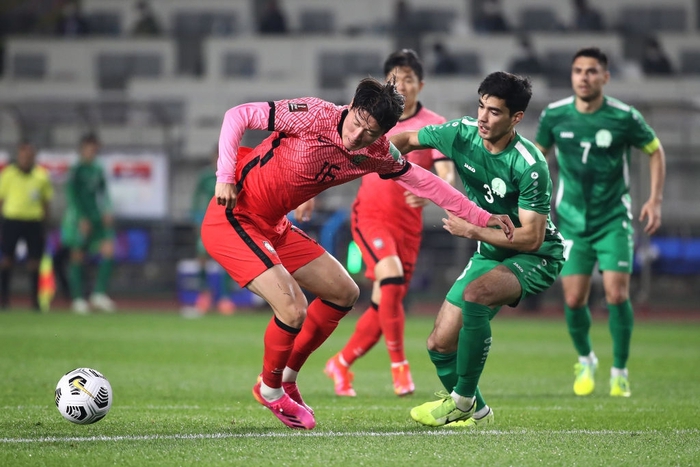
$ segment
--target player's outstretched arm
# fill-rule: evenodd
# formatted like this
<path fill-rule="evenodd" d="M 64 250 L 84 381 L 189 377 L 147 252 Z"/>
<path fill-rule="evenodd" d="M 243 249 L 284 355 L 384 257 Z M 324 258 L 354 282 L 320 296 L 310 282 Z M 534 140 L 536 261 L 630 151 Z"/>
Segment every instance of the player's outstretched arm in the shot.
<path fill-rule="evenodd" d="M 476 226 L 487 227 L 490 221 L 500 223 L 507 240 L 512 238 L 513 224 L 501 218 L 496 219 L 488 212 L 478 206 L 449 184 L 431 172 L 409 162 L 410 168 L 402 175 L 395 179 L 398 184 L 420 197 L 429 199 L 442 208 Z"/>
<path fill-rule="evenodd" d="M 479 227 L 469 223 L 451 213 L 447 213 L 448 217 L 443 219 L 443 228 L 453 235 L 481 241 L 495 246 L 514 249 L 520 251 L 535 251 L 539 249 L 544 240 L 547 219 L 546 215 L 527 210 L 519 209 L 519 219 L 522 226 L 511 230 L 512 240 L 506 241 L 501 233 L 494 229 Z M 499 226 L 494 219 L 492 226 Z M 491 217 L 501 216 L 508 217 L 504 215 L 495 215 Z"/>
<path fill-rule="evenodd" d="M 393 135 L 389 138 L 391 143 L 402 153 L 400 154 L 405 154 L 414 150 L 422 149 L 426 147 L 421 145 L 418 139 L 418 131 L 406 131 Z"/>

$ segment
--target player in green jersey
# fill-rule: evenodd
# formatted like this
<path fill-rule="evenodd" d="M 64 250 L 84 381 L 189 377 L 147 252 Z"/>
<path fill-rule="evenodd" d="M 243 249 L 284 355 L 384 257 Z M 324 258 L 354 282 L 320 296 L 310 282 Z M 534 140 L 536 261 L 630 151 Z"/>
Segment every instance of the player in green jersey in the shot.
<path fill-rule="evenodd" d="M 477 386 L 492 343 L 490 321 L 503 305 L 515 306 L 522 299 L 547 289 L 554 282 L 564 263 L 563 240 L 549 217 L 552 185 L 546 160 L 535 145 L 518 134 L 514 128 L 522 119 L 531 96 L 531 86 L 528 79 L 505 72 L 496 72 L 487 76 L 478 88 L 479 100 L 477 118 L 465 117 L 441 125 L 425 127 L 418 131 L 404 132 L 390 139 L 403 153 L 426 147 L 435 148 L 454 161 L 468 197 L 486 210 L 508 214 L 515 226 L 514 237 L 511 243 L 498 230 L 476 227 L 451 215 L 444 221 L 444 228 L 452 234 L 478 240 L 478 248 L 448 293 L 427 342 L 429 356 L 446 391 L 439 394 L 440 399 L 411 409 L 411 417 L 423 425 L 481 427 L 494 421 L 493 411 L 485 402 Z"/>
<path fill-rule="evenodd" d="M 87 134 L 81 139 L 79 161 L 71 167 L 66 186 L 66 207 L 61 226 L 61 240 L 63 245 L 70 249 L 69 273 L 68 278 L 73 311 L 80 314 L 87 314 L 91 306 L 102 311 L 111 312 L 115 310 L 115 304 L 106 293 L 114 262 L 114 240 L 115 236 L 111 203 L 108 192 L 104 169 L 95 161 L 100 145 L 96 134 Z M 84 298 L 84 265 L 87 254 L 99 253 L 100 258 L 96 281 L 89 302 Z"/>
<path fill-rule="evenodd" d="M 591 395 L 595 386 L 595 373 L 598 361 L 593 351 L 589 334 L 591 319 L 588 303 L 593 269 L 596 262 L 602 274 L 609 315 L 609 326 L 613 341 L 613 360 L 610 383 L 610 395 L 629 397 L 630 391 L 627 367 L 633 323 L 633 311 L 629 296 L 630 280 L 633 264 L 633 219 L 629 189 L 629 164 L 631 146 L 637 147 L 649 155 L 651 179 L 650 197 L 641 208 L 640 221 L 647 221 L 644 231 L 651 235 L 660 227 L 662 194 L 665 176 L 665 158 L 663 149 L 656 135 L 636 109 L 603 94 L 603 88 L 609 79 L 607 56 L 598 47 L 578 50 L 572 61 L 572 87 L 575 95 L 550 104 L 542 113 L 535 143 L 544 154 L 555 144 L 557 151 L 556 158 L 559 169 L 559 181 L 555 204 L 558 225 L 565 239 L 568 255 L 562 274 L 566 321 L 579 358 L 575 368 L 574 393 L 580 396 Z"/>
<path fill-rule="evenodd" d="M 206 210 L 215 192 L 217 163 L 218 159 L 218 145 L 213 148 L 211 161 L 208 165 L 200 170 L 192 199 L 191 216 L 197 235 L 196 249 L 199 266 L 199 292 L 195 304 L 197 311 L 202 314 L 206 313 L 212 305 L 212 296 L 207 277 L 207 264 L 210 258 L 201 240 L 200 229 Z M 235 307 L 229 296 L 232 286 L 232 280 L 228 274 L 221 270 L 220 296 L 217 302 L 217 308 L 220 313 L 226 315 L 234 313 Z"/>

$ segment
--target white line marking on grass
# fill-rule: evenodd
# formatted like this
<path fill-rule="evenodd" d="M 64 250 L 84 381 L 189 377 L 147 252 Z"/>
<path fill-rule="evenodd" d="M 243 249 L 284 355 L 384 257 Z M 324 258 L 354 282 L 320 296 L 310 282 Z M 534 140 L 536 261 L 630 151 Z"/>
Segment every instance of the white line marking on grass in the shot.
<path fill-rule="evenodd" d="M 489 430 L 437 429 L 430 431 L 364 432 L 343 432 L 321 431 L 306 433 L 244 433 L 240 434 L 226 433 L 196 434 L 166 435 L 114 436 L 66 437 L 18 438 L 0 438 L 0 443 L 7 444 L 36 443 L 115 441 L 185 440 L 227 439 L 234 438 L 280 438 L 303 437 L 329 438 L 342 437 L 374 437 L 439 436 L 463 435 L 467 433 L 486 436 L 491 435 L 501 436 L 531 434 L 560 435 L 591 435 L 595 436 L 614 435 L 641 435 L 645 434 L 654 435 L 667 433 L 678 434 L 700 434 L 700 429 L 689 429 L 665 431 L 661 430 L 645 430 L 639 431 L 627 430 Z"/>

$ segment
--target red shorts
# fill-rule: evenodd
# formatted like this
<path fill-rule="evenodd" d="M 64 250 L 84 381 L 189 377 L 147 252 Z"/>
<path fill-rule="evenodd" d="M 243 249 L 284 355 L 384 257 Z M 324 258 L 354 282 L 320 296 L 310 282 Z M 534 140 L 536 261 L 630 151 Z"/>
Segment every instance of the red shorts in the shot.
<path fill-rule="evenodd" d="M 202 241 L 207 251 L 241 287 L 245 287 L 248 283 L 273 266 L 281 263 L 292 274 L 302 267 L 322 255 L 325 251 L 318 243 L 296 227 L 284 216 L 277 225 L 271 225 L 253 215 L 234 213 L 217 204 L 215 199 L 211 199 L 202 224 L 201 235 Z"/>
<path fill-rule="evenodd" d="M 391 225 L 387 221 L 375 219 L 358 219 L 356 215 L 351 217 L 351 227 L 353 239 L 360 249 L 364 261 L 367 266 L 365 274 L 370 280 L 375 281 L 374 268 L 379 261 L 390 256 L 398 256 L 401 261 L 404 272 L 405 283 L 409 284 L 415 269 L 415 265 L 419 252 L 421 240 L 421 233 L 409 232 Z"/>

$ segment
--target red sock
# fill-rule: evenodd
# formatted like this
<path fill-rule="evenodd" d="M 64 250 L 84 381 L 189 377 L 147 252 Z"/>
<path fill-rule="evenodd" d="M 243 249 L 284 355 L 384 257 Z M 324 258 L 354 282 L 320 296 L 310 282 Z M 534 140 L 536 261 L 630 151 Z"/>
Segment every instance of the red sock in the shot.
<path fill-rule="evenodd" d="M 385 279 L 380 282 L 381 292 L 381 298 L 378 311 L 378 315 L 379 321 L 391 362 L 396 363 L 405 361 L 404 342 L 404 337 L 405 315 L 403 305 L 403 299 L 405 294 L 404 277 L 393 277 Z"/>
<path fill-rule="evenodd" d="M 345 362 L 350 365 L 358 358 L 362 356 L 372 348 L 379 340 L 381 336 L 381 329 L 378 314 L 378 305 L 372 302 L 371 305 L 362 315 L 357 322 L 354 332 L 342 350 L 341 354 Z"/>
<path fill-rule="evenodd" d="M 293 350 L 286 365 L 291 369 L 298 372 L 313 351 L 315 351 L 331 334 L 337 327 L 339 322 L 353 307 L 343 307 L 317 298 L 312 301 L 307 310 L 307 316 L 300 333 L 298 337 L 295 341 Z"/>
<path fill-rule="evenodd" d="M 286 365 L 293 348 L 295 340 L 299 334 L 300 330 L 286 325 L 277 318 L 273 316 L 266 329 L 264 337 L 264 349 L 262 378 L 264 383 L 271 388 L 280 388 L 282 385 L 282 373 Z"/>

